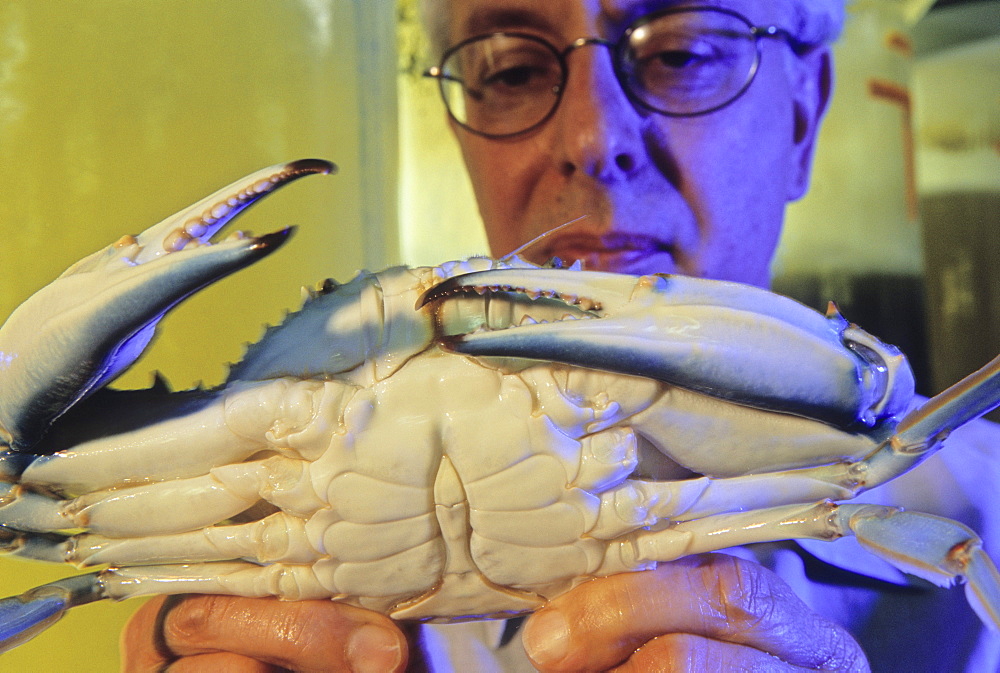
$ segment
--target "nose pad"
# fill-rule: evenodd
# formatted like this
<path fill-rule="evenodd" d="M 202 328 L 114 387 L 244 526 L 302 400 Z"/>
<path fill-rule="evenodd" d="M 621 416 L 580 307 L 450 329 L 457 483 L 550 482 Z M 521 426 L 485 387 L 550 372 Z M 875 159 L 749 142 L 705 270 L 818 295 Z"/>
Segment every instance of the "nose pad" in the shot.
<path fill-rule="evenodd" d="M 626 178 L 638 169 L 643 151 L 643 129 L 647 117 L 637 109 L 622 88 L 614 71 L 610 55 L 606 49 L 592 50 L 577 55 L 578 61 L 570 68 L 563 99 L 557 112 L 560 131 L 562 171 L 568 176 L 580 172 L 602 182 L 612 182 Z M 575 46 L 605 46 L 600 44 L 588 43 Z"/>

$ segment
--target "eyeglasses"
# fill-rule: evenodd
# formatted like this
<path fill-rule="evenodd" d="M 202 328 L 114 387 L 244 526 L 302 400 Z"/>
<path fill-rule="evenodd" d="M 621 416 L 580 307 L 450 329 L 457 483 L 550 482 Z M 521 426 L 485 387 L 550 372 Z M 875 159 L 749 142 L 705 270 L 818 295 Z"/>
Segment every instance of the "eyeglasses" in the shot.
<path fill-rule="evenodd" d="M 606 46 L 611 52 L 613 67 L 620 85 L 634 103 L 657 114 L 674 117 L 689 117 L 707 114 L 731 104 L 747 90 L 759 69 L 762 38 L 784 39 L 798 54 L 810 47 L 777 26 L 756 26 L 739 13 L 723 8 L 699 6 L 669 9 L 644 16 L 630 26 L 617 42 L 591 37 L 579 38 L 561 51 L 539 36 L 518 32 L 500 32 L 473 37 L 446 50 L 440 65 L 427 70 L 424 75 L 438 80 L 444 102 L 452 119 L 471 132 L 496 139 L 524 133 L 541 125 L 557 110 L 568 79 L 567 55 L 583 46 Z"/>

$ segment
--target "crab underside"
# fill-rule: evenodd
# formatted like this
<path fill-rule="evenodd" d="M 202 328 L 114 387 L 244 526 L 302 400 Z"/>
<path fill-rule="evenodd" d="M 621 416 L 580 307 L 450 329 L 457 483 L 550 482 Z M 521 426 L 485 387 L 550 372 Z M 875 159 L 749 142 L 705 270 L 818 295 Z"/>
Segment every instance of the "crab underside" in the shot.
<path fill-rule="evenodd" d="M 856 537 L 868 550 L 904 571 L 944 585 L 964 577 L 970 601 L 987 624 L 1000 625 L 1000 579 L 973 532 L 957 522 L 889 507 L 844 502 L 917 466 L 955 429 L 1000 404 L 998 360 L 912 412 L 913 378 L 902 355 L 831 311 L 826 317 L 778 295 L 735 284 L 664 275 L 635 277 L 477 258 L 431 267 L 390 269 L 312 291 L 304 306 L 254 344 L 220 389 L 171 392 L 160 382 L 148 391 L 113 391 L 104 387 L 138 358 L 163 314 L 194 292 L 278 249 L 290 231 L 211 243 L 218 230 L 261 197 L 300 176 L 333 170 L 328 162 L 306 160 L 257 172 L 134 237 L 127 237 L 81 261 L 18 308 L 0 331 L 0 509 L 0 550 L 19 556 L 105 569 L 53 583 L 0 602 L 0 638 L 7 649 L 34 635 L 75 604 L 154 593 L 193 592 L 340 600 L 405 619 L 453 621 L 525 613 L 591 577 L 643 569 L 686 555 L 760 541 Z"/>

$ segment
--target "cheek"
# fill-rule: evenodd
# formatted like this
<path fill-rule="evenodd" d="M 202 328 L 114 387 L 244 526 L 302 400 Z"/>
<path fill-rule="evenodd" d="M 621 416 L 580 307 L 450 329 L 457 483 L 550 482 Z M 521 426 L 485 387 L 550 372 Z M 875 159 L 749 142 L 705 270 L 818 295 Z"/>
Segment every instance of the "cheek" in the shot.
<path fill-rule="evenodd" d="M 766 106 L 734 106 L 713 117 L 689 121 L 682 130 L 674 126 L 672 133 L 674 153 L 681 168 L 681 189 L 698 222 L 700 242 L 695 253 L 694 268 L 699 275 L 760 285 L 767 284 L 770 262 L 783 221 L 791 135 L 790 118 Z M 752 114 L 763 109 L 767 114 Z"/>
<path fill-rule="evenodd" d="M 530 238 L 530 219 L 527 215 L 533 196 L 542 180 L 549 153 L 530 140 L 500 141 L 476 137 L 467 137 L 460 141 L 465 161 L 481 214 L 492 253 L 496 255 L 506 254 Z"/>

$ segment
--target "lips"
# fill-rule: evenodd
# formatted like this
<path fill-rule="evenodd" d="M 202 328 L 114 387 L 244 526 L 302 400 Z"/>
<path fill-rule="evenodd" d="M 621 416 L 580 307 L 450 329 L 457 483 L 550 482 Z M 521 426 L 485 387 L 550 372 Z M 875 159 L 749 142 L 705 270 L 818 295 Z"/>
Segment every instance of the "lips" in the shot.
<path fill-rule="evenodd" d="M 677 263 L 673 246 L 656 238 L 644 235 L 633 235 L 617 233 L 602 236 L 577 233 L 568 233 L 557 237 L 541 246 L 536 258 L 546 260 L 556 257 L 565 262 L 581 261 L 585 269 L 635 274 L 664 273 L 676 273 Z"/>

